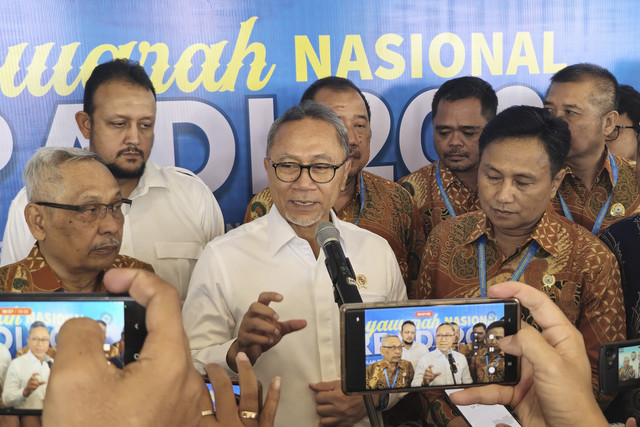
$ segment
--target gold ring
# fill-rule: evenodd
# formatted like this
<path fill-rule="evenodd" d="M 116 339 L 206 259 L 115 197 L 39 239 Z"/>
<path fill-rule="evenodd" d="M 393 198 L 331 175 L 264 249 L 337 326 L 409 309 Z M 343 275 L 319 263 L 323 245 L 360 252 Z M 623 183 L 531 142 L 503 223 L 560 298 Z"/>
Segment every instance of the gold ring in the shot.
<path fill-rule="evenodd" d="M 257 412 L 249 411 L 239 411 L 239 416 L 244 419 L 256 419 L 258 418 L 258 414 Z"/>
<path fill-rule="evenodd" d="M 211 410 L 203 410 L 205 411 L 201 411 L 201 415 L 203 416 L 214 415 L 214 412 Z"/>

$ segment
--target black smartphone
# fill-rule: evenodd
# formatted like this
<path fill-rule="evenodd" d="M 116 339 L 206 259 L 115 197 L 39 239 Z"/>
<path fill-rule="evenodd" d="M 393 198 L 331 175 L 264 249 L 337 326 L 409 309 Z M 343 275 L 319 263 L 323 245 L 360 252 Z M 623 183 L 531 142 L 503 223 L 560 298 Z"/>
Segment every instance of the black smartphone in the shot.
<path fill-rule="evenodd" d="M 459 388 L 490 383 L 513 384 L 518 382 L 520 374 L 519 357 L 506 354 L 499 348 L 498 341 L 501 337 L 517 333 L 520 327 L 520 305 L 517 299 L 482 299 L 416 300 L 383 304 L 346 304 L 341 307 L 342 384 L 345 394 L 357 394 L 377 392 L 405 392 L 412 389 L 430 389 Z"/>
<path fill-rule="evenodd" d="M 105 341 L 103 347 L 106 361 L 119 368 L 137 359 L 146 336 L 145 309 L 128 296 L 103 293 L 0 293 L 0 379 L 2 383 L 3 406 L 0 410 L 0 414 L 33 415 L 41 414 L 50 369 L 55 362 L 57 336 L 62 325 L 71 318 L 86 317 L 96 320 L 105 331 Z M 32 376 L 39 384 L 33 391 L 28 384 Z M 24 390 L 28 387 L 28 397 L 24 398 Z"/>
<path fill-rule="evenodd" d="M 240 400 L 240 390 L 239 379 L 236 375 L 230 378 L 232 383 L 232 387 L 236 402 L 239 406 Z M 215 395 L 213 388 L 207 376 L 202 377 L 208 389 L 213 403 L 214 411 L 216 410 L 216 406 Z M 259 409 L 263 408 L 262 407 L 262 385 L 258 380 L 258 397 Z"/>
<path fill-rule="evenodd" d="M 626 341 L 614 342 L 601 345 L 599 355 L 599 377 L 600 391 L 603 393 L 612 393 L 636 388 L 640 388 L 640 339 L 635 339 Z"/>

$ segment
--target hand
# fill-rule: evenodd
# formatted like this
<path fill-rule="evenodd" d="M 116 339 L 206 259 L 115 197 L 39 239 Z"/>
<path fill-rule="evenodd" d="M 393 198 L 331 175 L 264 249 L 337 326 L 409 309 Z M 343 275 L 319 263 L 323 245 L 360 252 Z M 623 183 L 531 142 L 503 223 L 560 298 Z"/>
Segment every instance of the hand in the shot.
<path fill-rule="evenodd" d="M 283 296 L 275 292 L 263 292 L 258 296 L 258 301 L 253 303 L 243 317 L 239 328 L 237 340 L 229 348 L 226 359 L 228 366 L 236 372 L 235 359 L 239 352 L 245 352 L 253 366 L 261 354 L 277 344 L 287 334 L 304 328 L 307 324 L 306 320 L 298 319 L 280 322 L 278 314 L 268 305 L 272 302 L 279 302 L 283 300 Z"/>
<path fill-rule="evenodd" d="M 362 396 L 347 396 L 342 393 L 341 386 L 341 380 L 317 383 L 309 385 L 310 389 L 316 392 L 316 410 L 320 418 L 320 425 L 326 426 L 353 425 L 367 415 L 365 404 Z"/>
<path fill-rule="evenodd" d="M 102 349 L 104 334 L 96 321 L 87 318 L 71 319 L 62 326 L 58 336 L 58 350 L 55 363 L 52 368 L 43 410 L 43 425 L 52 426 L 121 425 L 184 425 L 195 426 L 211 418 L 202 415 L 202 411 L 212 410 L 211 399 L 202 379 L 193 366 L 186 336 L 183 329 L 179 296 L 176 289 L 151 273 L 142 270 L 122 269 L 111 269 L 104 275 L 104 283 L 108 290 L 118 293 L 128 291 L 135 300 L 146 307 L 146 325 L 148 333 L 138 360 L 119 370 L 107 363 Z"/>
<path fill-rule="evenodd" d="M 429 385 L 437 376 L 441 375 L 441 372 L 434 372 L 432 371 L 433 365 L 429 365 L 426 369 L 423 376 L 423 385 Z"/>
<path fill-rule="evenodd" d="M 514 282 L 507 282 L 490 287 L 489 292 L 490 296 L 499 298 L 516 297 L 528 308 L 536 321 L 544 330 L 540 333 L 526 323 L 516 335 L 509 336 L 500 340 L 499 345 L 506 353 L 521 356 L 521 381 L 515 386 L 505 386 L 493 385 L 468 389 L 451 395 L 451 401 L 456 404 L 507 404 L 514 407 L 523 427 L 544 425 L 557 426 L 570 426 L 583 425 L 585 419 L 590 426 L 609 426 L 597 404 L 592 391 L 590 366 L 581 334 L 569 321 L 566 317 L 547 295 L 525 284 Z"/>
<path fill-rule="evenodd" d="M 216 402 L 216 414 L 212 416 L 214 423 L 208 425 L 229 427 L 234 426 L 250 426 L 273 427 L 280 393 L 281 382 L 279 377 L 274 378 L 270 385 L 263 408 L 259 411 L 259 401 L 257 381 L 250 362 L 246 355 L 241 352 L 236 358 L 236 364 L 239 370 L 239 377 L 241 393 L 239 407 L 236 402 L 230 379 L 221 367 L 214 364 L 206 365 L 205 369 L 210 379 L 214 390 Z M 260 413 L 257 420 L 240 417 L 239 411 L 246 411 Z"/>
<path fill-rule="evenodd" d="M 26 397 L 30 396 L 30 394 L 34 392 L 39 386 L 46 384 L 46 381 L 40 381 L 39 377 L 37 373 L 35 373 L 29 378 L 28 382 L 23 391 L 23 396 Z"/>

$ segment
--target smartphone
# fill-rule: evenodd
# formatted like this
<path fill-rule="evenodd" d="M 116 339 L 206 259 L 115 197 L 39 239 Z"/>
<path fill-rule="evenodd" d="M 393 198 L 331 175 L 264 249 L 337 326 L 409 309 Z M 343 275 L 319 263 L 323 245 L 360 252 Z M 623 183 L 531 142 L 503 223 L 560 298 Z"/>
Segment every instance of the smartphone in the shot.
<path fill-rule="evenodd" d="M 230 377 L 232 384 L 233 392 L 235 396 L 236 402 L 239 406 L 240 400 L 240 388 L 238 376 L 234 376 Z M 215 394 L 213 388 L 207 376 L 203 376 L 204 381 L 208 389 L 213 403 L 214 413 L 216 409 Z M 258 395 L 259 409 L 263 408 L 262 407 L 262 385 L 258 380 Z"/>
<path fill-rule="evenodd" d="M 636 388 L 640 388 L 640 339 L 635 339 L 626 341 L 614 342 L 601 345 L 599 355 L 599 377 L 600 391 L 603 393 L 613 393 Z"/>
<path fill-rule="evenodd" d="M 3 395 L 8 398 L 22 392 L 31 376 L 35 375 L 43 384 L 33 391 L 26 399 L 0 409 L 0 414 L 33 415 L 41 414 L 50 369 L 55 362 L 57 337 L 61 327 L 68 319 L 79 317 L 87 317 L 98 321 L 104 329 L 105 337 L 103 348 L 105 360 L 118 368 L 137 359 L 146 336 L 145 309 L 128 296 L 103 293 L 60 293 L 0 293 L 0 346 L 4 347 L 0 353 L 0 379 L 3 385 Z M 39 326 L 33 329 L 30 336 L 30 328 L 36 321 Z M 3 403 L 9 404 L 13 401 L 3 398 Z M 45 363 L 37 362 L 41 356 Z"/>
<path fill-rule="evenodd" d="M 520 375 L 519 358 L 502 352 L 497 343 L 499 337 L 516 334 L 520 327 L 520 302 L 516 299 L 480 299 L 414 300 L 394 303 L 356 304 L 346 304 L 341 307 L 342 385 L 345 394 L 404 392 L 412 390 L 459 388 L 490 383 L 513 384 L 518 382 Z M 453 323 L 458 324 L 458 334 Z"/>

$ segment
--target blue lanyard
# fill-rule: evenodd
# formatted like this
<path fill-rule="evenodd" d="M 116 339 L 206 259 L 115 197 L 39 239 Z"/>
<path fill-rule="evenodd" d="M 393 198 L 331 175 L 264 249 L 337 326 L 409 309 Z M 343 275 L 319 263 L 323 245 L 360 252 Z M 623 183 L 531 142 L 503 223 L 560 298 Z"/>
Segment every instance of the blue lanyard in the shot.
<path fill-rule="evenodd" d="M 392 384 L 389 383 L 389 378 L 387 373 L 387 369 L 389 368 L 385 368 L 383 372 L 384 372 L 386 378 L 387 386 L 390 388 L 394 388 L 395 385 L 397 380 L 398 374 L 400 369 L 399 366 L 397 366 L 395 376 Z"/>
<path fill-rule="evenodd" d="M 365 205 L 365 189 L 363 175 L 361 171 L 359 176 L 360 184 L 360 209 L 357 217 L 353 225 L 357 225 Z"/>
<path fill-rule="evenodd" d="M 610 152 L 608 155 L 611 164 L 613 176 L 613 186 L 608 198 L 604 205 L 602 207 L 597 217 L 593 227 L 591 231 L 593 234 L 597 234 L 601 227 L 605 217 L 610 205 L 612 198 L 613 192 L 617 183 L 618 177 L 618 173 L 617 162 Z M 574 220 L 570 212 L 568 207 L 561 194 L 558 191 L 558 195 L 562 208 L 563 212 L 566 218 L 574 222 Z"/>
<path fill-rule="evenodd" d="M 439 160 L 436 164 L 436 180 L 439 190 L 441 196 L 445 204 L 449 214 L 452 218 L 457 216 L 451 202 L 443 186 L 441 176 L 440 177 Z"/>
<path fill-rule="evenodd" d="M 489 367 L 488 354 L 485 355 L 485 356 L 487 371 L 489 377 L 493 374 L 489 372 Z M 495 369 L 500 360 L 502 356 L 503 355 L 499 355 L 496 361 L 493 366 L 495 373 Z"/>
<path fill-rule="evenodd" d="M 485 236 L 484 234 L 479 238 L 478 245 L 479 274 L 481 297 L 485 298 L 487 289 L 486 266 L 485 243 Z M 510 281 L 518 281 L 535 254 L 539 246 L 538 242 L 534 241 L 533 242 L 511 277 Z"/>

